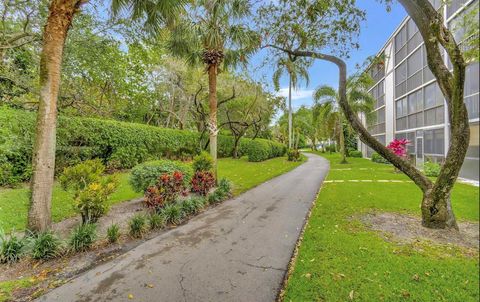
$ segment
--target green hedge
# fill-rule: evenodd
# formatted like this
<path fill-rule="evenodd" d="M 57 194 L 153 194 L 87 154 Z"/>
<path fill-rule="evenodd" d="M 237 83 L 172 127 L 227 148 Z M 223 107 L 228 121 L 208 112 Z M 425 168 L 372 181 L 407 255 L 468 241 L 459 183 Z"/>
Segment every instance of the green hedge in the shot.
<path fill-rule="evenodd" d="M 181 162 L 168 160 L 157 160 L 143 163 L 138 165 L 133 168 L 129 180 L 130 184 L 136 192 L 144 192 L 149 187 L 155 185 L 157 181 L 159 176 L 165 173 L 171 174 L 176 171 L 182 172 L 184 176 L 184 184 L 189 186 L 193 173 L 192 166 Z"/>
<path fill-rule="evenodd" d="M 109 167 L 119 169 L 130 168 L 147 160 L 163 158 L 176 159 L 190 158 L 200 152 L 199 133 L 190 131 L 160 128 L 147 125 L 89 118 L 59 116 L 57 132 L 56 173 L 61 172 L 64 168 L 88 159 L 99 158 Z M 36 113 L 0 107 L 0 185 L 6 185 L 30 179 L 31 173 L 31 156 L 34 137 L 35 121 Z M 287 148 L 282 144 L 262 139 L 241 139 L 239 154 L 248 156 L 250 161 L 257 161 L 283 155 Z M 218 139 L 218 157 L 231 157 L 233 150 L 233 137 L 220 135 Z"/>

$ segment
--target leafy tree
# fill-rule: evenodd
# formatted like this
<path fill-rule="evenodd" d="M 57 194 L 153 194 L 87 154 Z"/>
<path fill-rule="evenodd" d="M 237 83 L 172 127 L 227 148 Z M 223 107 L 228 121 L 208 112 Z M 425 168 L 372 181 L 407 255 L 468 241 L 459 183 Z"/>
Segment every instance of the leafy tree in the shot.
<path fill-rule="evenodd" d="M 467 110 L 463 100 L 463 94 L 465 78 L 465 59 L 451 31 L 445 27 L 443 17 L 432 5 L 428 0 L 399 0 L 419 29 L 425 44 L 428 65 L 436 79 L 447 103 L 451 134 L 451 141 L 444 164 L 437 179 L 433 182 L 421 172 L 411 163 L 403 158 L 397 156 L 373 137 L 369 133 L 350 106 L 347 96 L 347 68 L 343 59 L 335 55 L 324 53 L 318 43 L 305 43 L 298 48 L 289 49 L 273 45 L 272 47 L 295 56 L 314 58 L 334 63 L 339 69 L 339 103 L 348 121 L 358 134 L 361 140 L 403 172 L 423 191 L 423 197 L 421 207 L 423 225 L 430 228 L 458 228 L 451 204 L 450 193 L 457 178 L 465 157 L 469 142 L 470 133 Z M 446 66 L 442 57 L 442 48 L 446 51 L 453 67 L 452 71 Z M 283 23 L 284 27 L 293 30 L 290 23 Z M 297 19 L 293 24 L 300 24 L 305 21 Z M 313 29 L 311 24 L 302 25 Z M 308 10 L 309 6 L 302 7 Z"/>
<path fill-rule="evenodd" d="M 216 175 L 217 149 L 217 136 L 218 132 L 217 121 L 217 77 L 220 70 L 236 66 L 241 62 L 245 63 L 249 55 L 253 53 L 259 40 L 258 35 L 248 27 L 244 19 L 250 15 L 250 3 L 246 0 L 193 0 L 191 6 L 187 8 L 183 19 L 171 31 L 167 46 L 173 54 L 187 59 L 189 63 L 194 64 L 204 63 L 208 76 L 210 117 L 207 125 L 210 135 L 210 152 L 214 162 L 214 170 Z"/>
<path fill-rule="evenodd" d="M 335 128 L 340 148 L 341 158 L 341 163 L 347 163 L 346 157 L 347 155 L 344 126 L 345 117 L 340 109 L 339 104 L 340 96 L 334 88 L 326 85 L 323 85 L 316 88 L 313 95 L 314 100 L 318 103 L 331 103 L 331 106 L 325 106 L 323 112 L 323 118 L 328 120 L 331 119 L 335 120 Z M 372 111 L 376 101 L 370 93 L 368 93 L 368 88 L 373 84 L 373 80 L 365 72 L 363 75 L 350 77 L 347 81 L 347 100 L 352 110 L 357 116 L 361 113 L 365 115 L 369 121 L 372 119 Z M 352 132 L 351 129 L 347 128 L 347 131 Z"/>

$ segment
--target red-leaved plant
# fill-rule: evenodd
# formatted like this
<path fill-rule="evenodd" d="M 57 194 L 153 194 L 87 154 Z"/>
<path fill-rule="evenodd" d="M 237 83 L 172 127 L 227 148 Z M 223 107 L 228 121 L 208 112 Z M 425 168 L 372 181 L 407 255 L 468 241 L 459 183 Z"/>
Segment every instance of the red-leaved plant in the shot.
<path fill-rule="evenodd" d="M 407 148 L 406 146 L 410 143 L 408 140 L 404 139 L 395 139 L 386 147 L 389 149 L 395 154 L 400 157 L 407 159 L 408 155 L 407 152 Z"/>
<path fill-rule="evenodd" d="M 212 172 L 208 171 L 196 171 L 191 181 L 191 191 L 199 194 L 203 196 L 206 196 L 210 190 L 210 189 L 214 187 L 215 183 L 215 178 Z"/>
<path fill-rule="evenodd" d="M 183 183 L 184 179 L 184 175 L 180 171 L 176 171 L 171 174 L 163 173 L 158 179 L 156 185 L 148 188 L 145 194 L 144 202 L 146 207 L 153 209 L 158 210 L 165 205 L 174 202 L 179 195 L 186 193 L 186 189 Z"/>

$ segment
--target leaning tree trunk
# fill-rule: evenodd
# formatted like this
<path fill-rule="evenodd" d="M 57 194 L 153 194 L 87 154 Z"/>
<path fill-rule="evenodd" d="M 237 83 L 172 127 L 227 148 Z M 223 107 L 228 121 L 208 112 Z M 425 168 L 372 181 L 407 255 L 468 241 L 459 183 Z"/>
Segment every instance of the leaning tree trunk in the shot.
<path fill-rule="evenodd" d="M 57 104 L 60 82 L 60 75 L 64 44 L 74 15 L 84 0 L 55 0 L 50 3 L 49 13 L 43 34 L 43 47 L 40 59 L 40 93 L 36 127 L 36 134 L 33 152 L 33 160 L 32 164 L 33 172 L 31 183 L 31 194 L 28 218 L 28 229 L 36 232 L 48 229 L 51 223 L 51 203 L 54 175 L 55 160 Z"/>
<path fill-rule="evenodd" d="M 217 80 L 217 64 L 211 64 L 208 68 L 209 90 L 209 98 L 210 114 L 209 121 L 210 143 L 210 153 L 213 160 L 213 169 L 216 180 L 217 178 L 217 137 L 218 133 L 217 122 L 217 96 L 216 92 Z"/>
<path fill-rule="evenodd" d="M 390 162 L 409 177 L 423 191 L 423 197 L 421 205 L 423 225 L 430 228 L 458 228 L 451 204 L 450 195 L 463 163 L 468 148 L 470 133 L 467 110 L 463 100 L 463 94 L 465 78 L 465 63 L 461 52 L 451 32 L 445 27 L 442 15 L 437 12 L 428 0 L 399 0 L 419 29 L 425 44 L 427 55 L 428 66 L 434 75 L 445 98 L 447 106 L 451 133 L 451 139 L 445 161 L 435 183 L 418 170 L 412 163 L 396 155 L 370 135 L 349 105 L 346 96 L 346 65 L 343 60 L 335 56 L 309 51 L 291 50 L 272 45 L 270 46 L 296 56 L 310 57 L 328 61 L 337 65 L 339 69 L 339 103 L 347 119 L 362 141 Z M 449 71 L 442 57 L 442 48 L 447 52 L 453 67 L 453 72 Z"/>
<path fill-rule="evenodd" d="M 348 163 L 346 159 L 346 158 L 345 137 L 343 129 L 343 123 L 341 117 L 339 116 L 338 120 L 337 118 L 337 123 L 339 135 L 339 146 L 340 150 L 341 158 L 340 164 L 346 164 Z"/>

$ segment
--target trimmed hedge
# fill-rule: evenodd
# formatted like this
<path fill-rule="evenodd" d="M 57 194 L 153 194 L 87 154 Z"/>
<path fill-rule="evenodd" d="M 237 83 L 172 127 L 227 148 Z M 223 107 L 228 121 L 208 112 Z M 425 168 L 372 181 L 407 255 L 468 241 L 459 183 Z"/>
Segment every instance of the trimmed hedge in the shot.
<path fill-rule="evenodd" d="M 132 170 L 129 181 L 133 189 L 137 192 L 144 192 L 149 187 L 155 185 L 157 181 L 159 176 L 165 173 L 171 174 L 176 171 L 182 172 L 184 176 L 184 184 L 187 185 L 189 184 L 192 178 L 193 172 L 192 166 L 181 162 L 168 160 L 158 160 L 154 161 L 151 161 L 140 164 L 134 167 Z"/>
<path fill-rule="evenodd" d="M 160 158 L 179 159 L 190 158 L 200 153 L 201 149 L 199 141 L 200 137 L 199 132 L 160 128 L 147 125 L 89 118 L 59 116 L 57 131 L 56 172 L 61 172 L 64 168 L 88 159 L 99 158 L 110 168 L 119 169 L 130 168 L 147 160 Z M 22 110 L 16 110 L 5 107 L 0 107 L 0 186 L 28 180 L 31 175 L 31 160 L 35 126 L 36 113 Z M 283 144 L 263 139 L 250 140 L 246 138 L 241 140 L 239 150 L 240 155 L 247 155 L 250 161 L 259 161 L 285 154 L 286 148 Z M 220 135 L 218 139 L 218 157 L 230 157 L 233 152 L 233 137 Z"/>

